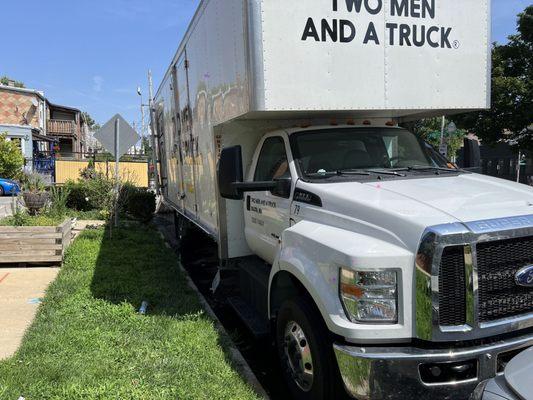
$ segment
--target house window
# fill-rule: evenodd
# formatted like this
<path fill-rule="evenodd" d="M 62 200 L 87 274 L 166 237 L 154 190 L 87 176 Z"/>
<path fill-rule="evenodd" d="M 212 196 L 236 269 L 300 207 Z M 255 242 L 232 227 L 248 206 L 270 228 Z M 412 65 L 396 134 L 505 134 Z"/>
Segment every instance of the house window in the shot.
<path fill-rule="evenodd" d="M 11 138 L 11 142 L 15 144 L 22 153 L 22 142 L 21 138 Z"/>

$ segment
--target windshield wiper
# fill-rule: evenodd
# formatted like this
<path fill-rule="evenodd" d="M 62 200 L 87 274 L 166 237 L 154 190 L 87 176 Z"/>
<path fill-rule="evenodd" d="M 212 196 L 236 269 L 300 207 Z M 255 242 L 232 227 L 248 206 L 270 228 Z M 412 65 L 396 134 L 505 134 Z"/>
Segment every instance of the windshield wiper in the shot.
<path fill-rule="evenodd" d="M 338 175 L 353 175 L 370 176 L 371 174 L 367 171 L 352 169 L 345 169 L 343 170 L 337 170 L 336 173 Z"/>
<path fill-rule="evenodd" d="M 377 169 L 369 169 L 371 170 L 366 170 L 366 172 L 383 175 L 388 175 L 401 177 L 405 177 L 406 175 L 399 172 L 398 173 L 399 170 L 378 169 Z"/>
<path fill-rule="evenodd" d="M 336 176 L 351 175 L 355 175 L 368 176 L 372 175 L 368 172 L 357 170 L 346 169 L 346 170 L 329 171 L 323 172 L 310 173 L 306 173 L 306 176 L 314 178 L 325 179 L 331 178 Z"/>
<path fill-rule="evenodd" d="M 429 170 L 438 172 L 442 171 L 443 172 L 462 172 L 462 170 L 455 168 L 449 168 L 433 166 L 412 166 L 407 168 L 409 169 L 407 170 L 414 171 L 422 171 Z"/>

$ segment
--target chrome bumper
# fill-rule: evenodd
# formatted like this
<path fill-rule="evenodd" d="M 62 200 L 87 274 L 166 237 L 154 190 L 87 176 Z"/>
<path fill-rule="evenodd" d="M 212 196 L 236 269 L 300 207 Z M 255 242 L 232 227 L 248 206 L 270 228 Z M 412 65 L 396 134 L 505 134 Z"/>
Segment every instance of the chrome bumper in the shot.
<path fill-rule="evenodd" d="M 348 394 L 359 400 L 388 399 L 387 400 L 428 398 L 432 400 L 451 399 L 457 400 L 468 399 L 479 383 L 496 376 L 498 368 L 498 359 L 500 354 L 526 348 L 533 345 L 533 333 L 516 338 L 469 348 L 457 348 L 429 350 L 412 347 L 361 347 L 335 344 L 334 349 L 342 378 Z M 420 368 L 428 364 L 458 362 L 477 361 L 477 377 L 468 380 L 442 383 L 425 383 L 420 373 Z"/>

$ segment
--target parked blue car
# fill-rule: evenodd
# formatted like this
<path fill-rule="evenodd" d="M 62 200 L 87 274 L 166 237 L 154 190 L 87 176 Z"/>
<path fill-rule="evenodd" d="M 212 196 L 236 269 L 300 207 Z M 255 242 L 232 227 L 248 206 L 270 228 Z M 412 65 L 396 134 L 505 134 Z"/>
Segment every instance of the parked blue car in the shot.
<path fill-rule="evenodd" d="M 21 192 L 20 186 L 17 182 L 13 181 L 14 180 L 0 178 L 0 197 L 6 195 L 17 195 Z"/>

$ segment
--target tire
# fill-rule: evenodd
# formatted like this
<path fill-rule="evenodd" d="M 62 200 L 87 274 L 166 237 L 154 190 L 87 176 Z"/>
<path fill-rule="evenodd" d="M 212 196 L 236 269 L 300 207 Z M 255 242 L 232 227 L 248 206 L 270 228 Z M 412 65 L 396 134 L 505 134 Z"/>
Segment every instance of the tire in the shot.
<path fill-rule="evenodd" d="M 304 297 L 298 297 L 285 302 L 280 309 L 276 323 L 276 345 L 281 365 L 282 374 L 294 399 L 299 400 L 314 400 L 347 398 L 342 385 L 335 357 L 333 353 L 331 336 L 318 312 L 311 301 Z M 304 338 L 300 335 L 300 331 L 304 334 Z M 297 359 L 302 359 L 298 364 Z"/>
<path fill-rule="evenodd" d="M 2 186 L 0 186 L 0 197 L 3 197 L 5 194 L 5 192 Z"/>

